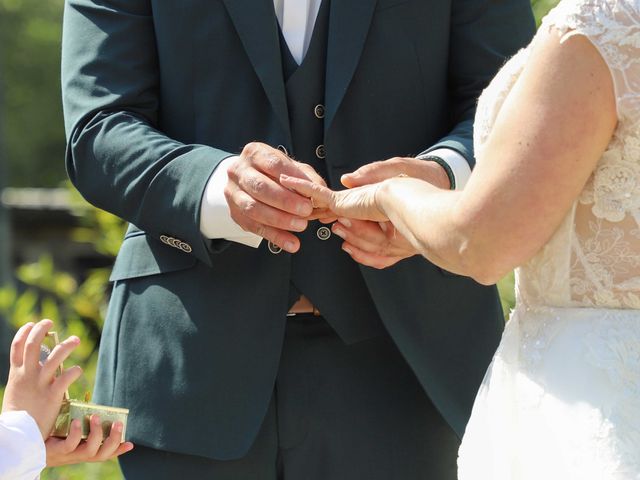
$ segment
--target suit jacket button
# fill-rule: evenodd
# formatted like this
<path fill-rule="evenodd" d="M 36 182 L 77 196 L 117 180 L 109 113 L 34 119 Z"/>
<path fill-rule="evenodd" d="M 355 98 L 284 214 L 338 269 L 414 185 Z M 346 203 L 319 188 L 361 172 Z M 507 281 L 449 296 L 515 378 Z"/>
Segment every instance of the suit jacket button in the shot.
<path fill-rule="evenodd" d="M 324 226 L 318 228 L 317 232 L 317 236 L 319 239 L 324 241 L 329 239 L 331 236 L 331 231 L 328 227 Z"/>
<path fill-rule="evenodd" d="M 181 250 L 186 253 L 191 253 L 192 251 L 192 249 L 190 245 L 184 242 L 180 242 L 179 245 Z"/>
<path fill-rule="evenodd" d="M 286 147 L 282 145 L 278 145 L 277 148 L 279 150 L 286 155 L 289 156 L 289 155 L 288 151 Z"/>
<path fill-rule="evenodd" d="M 161 235 L 160 237 L 160 241 L 165 244 L 168 244 L 168 237 L 165 235 Z"/>
<path fill-rule="evenodd" d="M 325 109 L 324 105 L 320 104 L 319 104 L 314 107 L 314 114 L 316 117 L 316 118 L 320 119 L 324 118 L 325 114 Z"/>
<path fill-rule="evenodd" d="M 315 151 L 316 156 L 320 159 L 324 159 L 326 156 L 325 146 L 322 144 L 320 145 L 318 145 Z"/>
<path fill-rule="evenodd" d="M 279 246 L 272 242 L 268 242 L 267 246 L 268 246 L 269 251 L 273 254 L 277 254 L 276 255 L 282 252 L 282 248 L 279 247 Z"/>

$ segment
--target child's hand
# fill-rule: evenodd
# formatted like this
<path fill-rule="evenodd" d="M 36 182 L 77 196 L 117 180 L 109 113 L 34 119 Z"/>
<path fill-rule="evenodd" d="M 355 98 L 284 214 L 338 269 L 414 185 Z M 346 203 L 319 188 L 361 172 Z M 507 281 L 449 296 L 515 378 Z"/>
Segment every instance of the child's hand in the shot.
<path fill-rule="evenodd" d="M 51 437 L 45 443 L 47 454 L 47 466 L 51 467 L 82 462 L 99 462 L 114 458 L 133 449 L 133 445 L 130 441 L 121 444 L 122 430 L 122 422 L 114 422 L 110 434 L 101 445 L 103 437 L 101 422 L 98 416 L 92 415 L 89 434 L 85 442 L 81 442 L 81 427 L 79 419 L 73 420 L 70 433 L 66 439 Z"/>
<path fill-rule="evenodd" d="M 34 418 L 41 432 L 43 439 L 47 439 L 51 432 L 59 411 L 66 390 L 82 373 L 80 367 L 76 366 L 64 370 L 60 376 L 56 376 L 57 369 L 81 341 L 75 336 L 70 337 L 55 347 L 44 363 L 40 363 L 41 344 L 54 323 L 49 320 L 43 320 L 35 324 L 29 323 L 20 328 L 13 339 L 10 354 L 10 368 L 8 380 L 3 400 L 2 411 L 16 411 L 25 410 Z"/>

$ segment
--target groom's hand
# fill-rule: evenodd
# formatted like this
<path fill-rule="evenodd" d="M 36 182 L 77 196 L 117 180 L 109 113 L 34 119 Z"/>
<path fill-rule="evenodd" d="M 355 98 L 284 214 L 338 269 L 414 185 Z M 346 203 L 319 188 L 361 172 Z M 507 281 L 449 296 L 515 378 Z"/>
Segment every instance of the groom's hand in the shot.
<path fill-rule="evenodd" d="M 381 223 L 348 219 L 339 219 L 332 229 L 334 233 L 345 240 L 342 248 L 357 262 L 370 267 L 381 269 L 386 268 L 404 259 L 419 253 L 405 237 L 400 234 L 390 222 Z M 351 188 L 379 182 L 396 176 L 403 175 L 421 179 L 440 188 L 449 189 L 450 185 L 449 179 L 444 169 L 437 163 L 409 157 L 395 157 L 387 160 L 375 162 L 364 166 L 352 173 L 343 175 L 341 179 L 344 186 Z"/>
<path fill-rule="evenodd" d="M 238 158 L 228 169 L 228 182 L 225 189 L 225 195 L 233 220 L 243 229 L 254 233 L 274 243 L 288 252 L 295 253 L 300 247 L 299 239 L 291 232 L 300 232 L 306 229 L 309 218 L 313 218 L 313 209 L 310 199 L 302 196 L 280 185 L 279 180 L 281 174 L 299 178 L 305 178 L 324 185 L 324 180 L 308 165 L 296 162 L 280 151 L 262 143 L 253 142 L 246 145 Z"/>

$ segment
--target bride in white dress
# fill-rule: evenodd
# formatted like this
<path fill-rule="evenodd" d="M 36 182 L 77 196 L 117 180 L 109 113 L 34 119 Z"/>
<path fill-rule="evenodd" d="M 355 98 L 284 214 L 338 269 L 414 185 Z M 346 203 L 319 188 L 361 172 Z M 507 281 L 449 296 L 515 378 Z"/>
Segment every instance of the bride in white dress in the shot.
<path fill-rule="evenodd" d="M 390 222 L 423 255 L 441 267 L 491 284 L 516 265 L 516 306 L 475 402 L 459 455 L 459 479 L 468 480 L 640 479 L 640 0 L 563 0 L 544 20 L 532 44 L 510 59 L 483 94 L 476 113 L 475 139 L 477 166 L 464 192 L 442 191 L 416 179 L 395 177 L 378 184 L 336 192 L 303 180 L 281 177 L 283 184 L 313 198 L 317 206 L 331 208 L 338 216 Z M 346 235 L 346 247 L 354 257 L 371 255 L 354 236 Z"/>

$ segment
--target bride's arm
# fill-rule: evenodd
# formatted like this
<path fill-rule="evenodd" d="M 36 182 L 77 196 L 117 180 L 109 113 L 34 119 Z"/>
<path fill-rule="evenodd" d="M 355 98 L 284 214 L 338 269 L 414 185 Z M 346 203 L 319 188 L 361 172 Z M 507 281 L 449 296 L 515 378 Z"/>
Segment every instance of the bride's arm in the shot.
<path fill-rule="evenodd" d="M 477 165 L 465 190 L 461 192 L 440 191 L 419 180 L 400 178 L 384 182 L 376 192 L 376 204 L 427 259 L 451 271 L 470 276 L 482 283 L 494 283 L 510 270 L 531 258 L 552 235 L 581 191 L 609 142 L 617 122 L 614 88 L 608 67 L 594 46 L 584 36 L 574 35 L 561 39 L 557 32 L 539 33 L 528 64 L 503 105 L 487 142 L 478 154 Z"/>
<path fill-rule="evenodd" d="M 322 205 L 328 205 L 339 216 L 378 221 L 389 219 L 423 256 L 447 270 L 472 277 L 481 283 L 490 284 L 534 255 L 552 235 L 581 191 L 609 142 L 617 122 L 613 82 L 607 66 L 597 50 L 585 37 L 577 35 L 561 37 L 556 31 L 539 33 L 526 67 L 502 106 L 487 142 L 476 153 L 479 161 L 464 191 L 445 191 L 413 178 L 394 178 L 377 184 L 336 192 L 300 179 L 281 178 L 283 184 L 315 199 Z M 366 264 L 369 253 L 355 248 L 346 234 L 344 248 L 358 261 Z"/>

